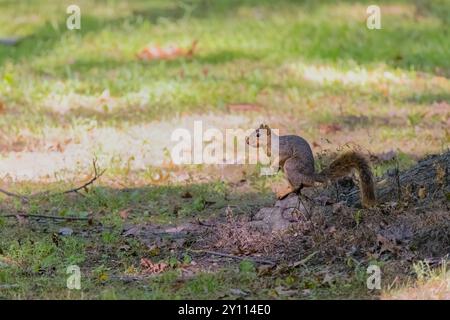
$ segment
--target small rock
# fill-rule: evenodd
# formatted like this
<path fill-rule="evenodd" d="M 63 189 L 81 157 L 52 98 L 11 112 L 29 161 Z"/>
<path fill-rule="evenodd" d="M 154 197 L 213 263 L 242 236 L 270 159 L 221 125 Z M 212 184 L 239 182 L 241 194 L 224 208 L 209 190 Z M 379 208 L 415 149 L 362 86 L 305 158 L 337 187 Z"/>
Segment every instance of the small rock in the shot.
<path fill-rule="evenodd" d="M 299 198 L 297 194 L 292 193 L 285 198 L 281 200 L 276 201 L 275 205 L 273 206 L 282 208 L 295 207 L 297 206 L 299 202 Z"/>
<path fill-rule="evenodd" d="M 248 293 L 240 289 L 236 289 L 232 288 L 231 290 L 230 288 L 230 293 L 234 295 L 241 296 L 247 296 L 248 294 Z"/>
<path fill-rule="evenodd" d="M 73 234 L 73 230 L 71 228 L 65 227 L 64 228 L 60 228 L 58 232 L 59 234 L 60 235 L 65 236 L 69 236 Z"/>

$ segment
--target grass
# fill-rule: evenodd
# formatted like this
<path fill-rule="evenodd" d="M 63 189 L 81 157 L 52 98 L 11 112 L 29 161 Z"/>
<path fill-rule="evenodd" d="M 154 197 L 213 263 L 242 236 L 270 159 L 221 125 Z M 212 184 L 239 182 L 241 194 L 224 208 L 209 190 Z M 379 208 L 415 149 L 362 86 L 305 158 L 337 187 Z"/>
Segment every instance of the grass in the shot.
<path fill-rule="evenodd" d="M 163 246 L 158 251 L 135 239 L 121 236 L 125 226 L 146 223 L 170 225 L 221 216 L 226 205 L 237 205 L 245 212 L 273 201 L 270 185 L 276 178 L 259 178 L 255 168 L 246 166 L 229 168 L 195 166 L 176 168 L 166 164 L 171 131 L 200 119 L 219 128 L 251 127 L 265 121 L 285 132 L 300 134 L 312 143 L 315 154 L 333 150 L 345 144 L 356 144 L 378 156 L 394 150 L 396 158 L 378 162 L 374 169 L 378 176 L 394 167 L 406 168 L 424 155 L 443 151 L 449 147 L 450 55 L 448 7 L 444 1 L 381 1 L 382 30 L 368 30 L 365 26 L 365 10 L 371 1 L 268 1 L 264 0 L 132 1 L 78 1 L 82 15 L 82 30 L 70 31 L 65 28 L 67 1 L 0 1 L 0 37 L 25 37 L 17 46 L 0 46 L 0 176 L 4 185 L 14 191 L 29 194 L 39 190 L 62 190 L 85 179 L 92 157 L 96 156 L 107 172 L 98 185 L 83 197 L 69 195 L 38 198 L 25 205 L 14 199 L 0 198 L 0 214 L 16 213 L 94 216 L 99 223 L 93 226 L 80 222 L 20 221 L 0 218 L 0 297 L 15 298 L 119 299 L 204 298 L 363 298 L 379 297 L 378 293 L 368 292 L 356 266 L 347 267 L 352 277 L 335 276 L 329 282 L 317 277 L 319 270 L 299 268 L 265 276 L 260 269 L 234 263 L 209 269 L 202 267 L 187 279 L 182 272 L 184 258 L 188 253 Z M 200 42 L 194 58 L 145 62 L 136 59 L 136 53 L 149 43 L 172 44 L 188 47 L 195 38 Z M 171 271 L 135 282 L 120 281 L 118 275 L 138 275 L 142 256 L 172 264 Z M 81 265 L 83 278 L 81 291 L 66 290 L 66 267 L 71 264 Z M 237 113 L 229 106 L 238 104 L 257 105 L 261 111 Z M 60 227 L 71 227 L 75 232 L 70 236 L 58 235 Z M 125 220 L 119 215 L 125 211 L 128 216 Z M 192 197 L 182 197 L 188 191 Z"/>
<path fill-rule="evenodd" d="M 447 269 L 448 267 L 446 261 L 442 261 L 437 267 L 431 267 L 429 263 L 425 261 L 416 262 L 413 267 L 416 277 L 417 277 L 416 282 L 407 286 L 400 286 L 385 293 L 384 296 L 385 299 L 413 299 L 428 300 L 432 299 L 447 300 L 449 299 L 450 280 L 450 274 Z"/>

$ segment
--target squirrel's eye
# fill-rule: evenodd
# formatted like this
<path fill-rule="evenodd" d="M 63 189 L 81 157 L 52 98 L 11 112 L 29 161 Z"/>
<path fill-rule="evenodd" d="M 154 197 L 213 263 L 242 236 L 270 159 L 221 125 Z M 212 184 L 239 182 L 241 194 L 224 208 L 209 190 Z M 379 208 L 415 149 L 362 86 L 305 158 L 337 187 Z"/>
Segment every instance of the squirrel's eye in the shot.
<path fill-rule="evenodd" d="M 258 134 L 257 132 L 256 137 L 259 138 L 260 136 L 259 132 Z"/>

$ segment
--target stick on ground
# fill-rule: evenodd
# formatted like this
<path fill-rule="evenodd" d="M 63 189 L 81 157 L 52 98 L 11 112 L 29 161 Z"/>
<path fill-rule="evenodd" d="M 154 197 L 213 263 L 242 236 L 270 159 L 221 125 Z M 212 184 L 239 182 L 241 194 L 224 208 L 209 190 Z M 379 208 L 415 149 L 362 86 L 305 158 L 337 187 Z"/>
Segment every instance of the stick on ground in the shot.
<path fill-rule="evenodd" d="M 29 196 L 26 196 L 18 194 L 2 189 L 0 189 L 0 193 L 4 194 L 7 196 L 17 198 L 21 200 L 26 203 L 27 202 L 29 202 L 30 198 L 36 197 L 39 196 L 46 195 L 49 197 L 56 195 L 59 195 L 73 193 L 78 193 L 79 195 L 79 191 L 85 189 L 89 186 L 91 185 L 97 180 L 105 173 L 106 169 L 99 172 L 97 165 L 96 159 L 94 159 L 93 162 L 94 176 L 87 182 L 81 186 L 71 189 L 62 192 L 54 193 L 41 192 L 35 193 Z"/>
<path fill-rule="evenodd" d="M 6 215 L 0 215 L 0 217 L 5 218 L 17 217 L 18 216 L 26 218 L 48 219 L 57 220 L 74 220 L 83 221 L 87 221 L 91 218 L 85 217 L 70 217 L 58 216 L 46 215 L 26 214 L 8 214 Z"/>
<path fill-rule="evenodd" d="M 205 250 L 196 250 L 190 249 L 189 251 L 197 253 L 203 253 L 220 256 L 230 258 L 241 260 L 250 260 L 257 263 L 266 264 L 272 265 L 272 266 L 276 265 L 276 263 L 272 261 L 258 258 L 249 256 L 239 256 L 215 251 Z"/>

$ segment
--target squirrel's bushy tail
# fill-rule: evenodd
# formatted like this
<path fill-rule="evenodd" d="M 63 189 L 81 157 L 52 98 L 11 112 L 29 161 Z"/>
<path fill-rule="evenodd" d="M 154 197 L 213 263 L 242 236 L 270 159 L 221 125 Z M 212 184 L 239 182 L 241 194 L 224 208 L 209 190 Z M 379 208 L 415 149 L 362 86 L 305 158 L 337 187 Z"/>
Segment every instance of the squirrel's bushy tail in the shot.
<path fill-rule="evenodd" d="M 373 177 L 369 162 L 363 154 L 354 151 L 350 151 L 340 155 L 325 169 L 317 175 L 317 181 L 322 182 L 329 179 L 332 180 L 346 176 L 351 173 L 352 169 L 357 169 L 360 179 L 361 197 L 361 201 L 364 206 L 369 207 L 374 205 L 376 201 L 375 194 Z"/>

